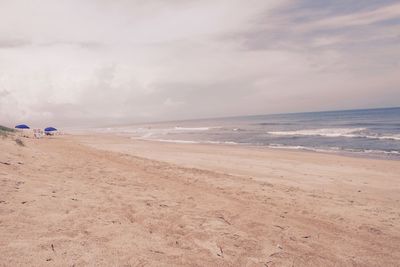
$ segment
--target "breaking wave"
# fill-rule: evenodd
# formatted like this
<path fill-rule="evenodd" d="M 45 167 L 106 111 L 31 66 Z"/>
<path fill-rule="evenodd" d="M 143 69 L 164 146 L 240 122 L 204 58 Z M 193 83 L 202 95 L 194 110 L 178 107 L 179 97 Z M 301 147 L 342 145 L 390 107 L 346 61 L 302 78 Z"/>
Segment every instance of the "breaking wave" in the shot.
<path fill-rule="evenodd" d="M 175 127 L 174 130 L 181 131 L 207 131 L 211 129 L 220 128 L 218 127 Z"/>
<path fill-rule="evenodd" d="M 383 135 L 373 134 L 369 134 L 366 132 L 366 128 L 325 128 L 321 129 L 300 130 L 292 131 L 272 131 L 267 133 L 272 135 L 287 136 L 312 136 L 333 137 L 337 137 L 360 138 L 377 139 L 384 140 L 393 140 L 400 141 L 400 134 L 394 134 L 390 135 L 390 134 Z"/>
<path fill-rule="evenodd" d="M 365 130 L 367 130 L 364 128 L 325 128 L 321 129 L 300 130 L 292 131 L 276 131 L 268 132 L 268 133 L 273 135 L 302 136 L 315 136 L 336 137 L 356 137 L 359 135 L 355 134 Z"/>
<path fill-rule="evenodd" d="M 302 146 L 293 146 L 278 144 L 270 144 L 266 147 L 278 149 L 299 150 L 318 152 L 327 153 L 332 153 L 345 152 L 361 154 L 390 155 L 400 155 L 400 151 L 394 150 L 379 150 L 367 149 L 363 150 L 351 149 L 344 149 L 337 147 L 321 148 Z"/>

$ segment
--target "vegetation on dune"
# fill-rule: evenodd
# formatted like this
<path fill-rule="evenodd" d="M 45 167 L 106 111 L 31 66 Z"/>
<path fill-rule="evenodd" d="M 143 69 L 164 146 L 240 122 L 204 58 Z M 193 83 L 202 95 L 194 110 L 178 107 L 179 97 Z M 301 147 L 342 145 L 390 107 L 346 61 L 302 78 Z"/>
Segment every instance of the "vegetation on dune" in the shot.
<path fill-rule="evenodd" d="M 5 136 L 10 133 L 15 132 L 15 130 L 7 127 L 3 126 L 0 125 L 0 136 Z"/>
<path fill-rule="evenodd" d="M 10 134 L 16 132 L 16 130 L 11 128 L 10 128 L 0 125 L 0 137 L 5 138 Z M 16 138 L 14 141 L 15 141 L 17 145 L 21 146 L 25 146 L 25 144 L 20 138 Z"/>
<path fill-rule="evenodd" d="M 0 125 L 0 131 L 7 132 L 14 132 L 15 130 L 14 129 L 3 126 Z"/>

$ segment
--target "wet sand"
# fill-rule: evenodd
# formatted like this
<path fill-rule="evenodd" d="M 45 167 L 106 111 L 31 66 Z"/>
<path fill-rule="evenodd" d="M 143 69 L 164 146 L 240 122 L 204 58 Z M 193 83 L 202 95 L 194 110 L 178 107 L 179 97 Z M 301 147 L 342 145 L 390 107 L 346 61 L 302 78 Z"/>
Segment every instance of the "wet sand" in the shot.
<path fill-rule="evenodd" d="M 25 146 L 20 146 L 10 139 L 0 139 L 0 266 L 9 266 L 249 266 L 397 266 L 400 261 L 400 162 L 346 157 L 342 156 L 235 146 L 178 144 L 141 141 L 123 137 L 100 135 L 70 135 L 39 139 L 23 139 Z"/>

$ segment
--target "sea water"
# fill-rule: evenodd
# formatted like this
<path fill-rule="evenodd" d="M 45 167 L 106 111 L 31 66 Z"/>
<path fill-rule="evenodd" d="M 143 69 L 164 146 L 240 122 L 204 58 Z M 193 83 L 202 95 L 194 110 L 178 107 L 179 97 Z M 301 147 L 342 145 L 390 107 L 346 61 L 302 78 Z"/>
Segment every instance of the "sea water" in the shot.
<path fill-rule="evenodd" d="M 331 153 L 343 153 L 355 155 L 366 155 L 376 157 L 382 157 L 394 159 L 400 159 L 400 108 L 386 108 L 384 109 L 374 109 L 352 110 L 287 114 L 263 115 L 225 118 L 159 123 L 127 126 L 106 129 L 120 134 L 129 135 L 133 138 L 153 140 L 164 142 L 222 144 L 255 146 L 284 149 L 307 150 Z"/>

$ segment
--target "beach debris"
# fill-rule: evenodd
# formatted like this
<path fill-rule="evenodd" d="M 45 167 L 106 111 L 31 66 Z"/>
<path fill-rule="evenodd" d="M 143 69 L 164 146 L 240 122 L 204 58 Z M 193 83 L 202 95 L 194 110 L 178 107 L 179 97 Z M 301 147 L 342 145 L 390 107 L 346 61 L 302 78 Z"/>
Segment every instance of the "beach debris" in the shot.
<path fill-rule="evenodd" d="M 222 247 L 220 246 L 218 246 L 220 250 L 220 253 L 217 253 L 217 256 L 224 257 L 224 253 Z"/>
<path fill-rule="evenodd" d="M 164 252 L 156 250 L 151 250 L 149 251 L 155 253 L 160 254 L 166 254 Z"/>
<path fill-rule="evenodd" d="M 21 204 L 23 204 L 27 203 L 27 201 L 22 201 Z"/>
<path fill-rule="evenodd" d="M 282 249 L 284 248 L 279 244 L 277 244 L 277 248 Z"/>
<path fill-rule="evenodd" d="M 52 261 L 52 258 L 47 258 L 46 261 Z"/>
<path fill-rule="evenodd" d="M 75 198 L 71 198 L 71 200 L 76 201 L 77 201 L 79 200 Z"/>
<path fill-rule="evenodd" d="M 51 248 L 54 253 L 55 251 L 54 246 L 55 245 L 51 244 Z"/>
<path fill-rule="evenodd" d="M 222 216 L 218 216 L 218 218 L 222 220 L 229 225 L 231 225 L 231 223 L 227 220 L 223 217 L 225 216 L 220 215 Z"/>
<path fill-rule="evenodd" d="M 312 235 L 307 235 L 305 236 L 301 237 L 307 239 L 312 237 L 310 236 Z"/>
<path fill-rule="evenodd" d="M 11 163 L 7 162 L 0 162 L 2 164 L 7 165 L 11 165 Z"/>
<path fill-rule="evenodd" d="M 285 227 L 283 227 L 279 225 L 274 225 L 272 226 L 282 229 L 280 230 L 285 230 Z"/>

